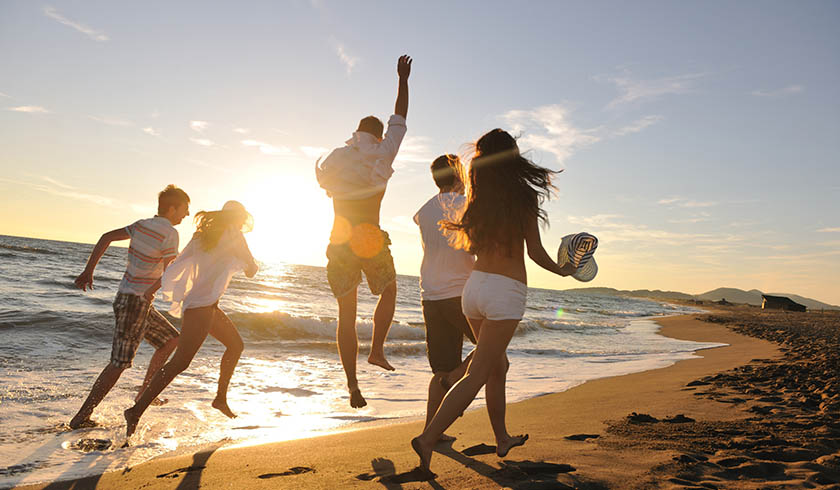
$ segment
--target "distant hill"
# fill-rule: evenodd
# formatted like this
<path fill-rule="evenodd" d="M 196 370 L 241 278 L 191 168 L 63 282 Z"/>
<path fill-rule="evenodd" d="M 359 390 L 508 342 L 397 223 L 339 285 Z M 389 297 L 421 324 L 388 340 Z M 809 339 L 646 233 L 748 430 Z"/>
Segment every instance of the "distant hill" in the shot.
<path fill-rule="evenodd" d="M 710 301 L 718 301 L 724 298 L 728 301 L 734 303 L 744 303 L 754 305 L 761 305 L 762 301 L 761 294 L 769 294 L 775 296 L 783 296 L 803 305 L 810 309 L 840 309 L 840 306 L 824 303 L 810 298 L 806 298 L 792 293 L 763 293 L 759 290 L 755 289 L 749 291 L 745 291 L 734 288 L 719 288 L 696 296 L 698 299 Z"/>
<path fill-rule="evenodd" d="M 755 289 L 747 291 L 735 288 L 720 288 L 697 295 L 693 295 L 672 291 L 650 290 L 619 290 L 612 288 L 598 287 L 578 288 L 564 290 L 584 294 L 593 294 L 628 297 L 647 298 L 666 300 L 672 299 L 687 300 L 719 301 L 723 299 L 730 303 L 755 305 L 760 306 L 762 302 L 762 291 Z M 776 296 L 785 296 L 811 309 L 840 309 L 840 307 L 790 293 L 765 293 Z"/>
<path fill-rule="evenodd" d="M 574 292 L 584 294 L 594 294 L 611 296 L 636 297 L 662 299 L 669 299 L 692 300 L 696 297 L 685 293 L 670 291 L 652 290 L 618 290 L 613 288 L 601 287 L 593 287 L 589 288 L 577 288 L 563 290 L 569 292 Z"/>

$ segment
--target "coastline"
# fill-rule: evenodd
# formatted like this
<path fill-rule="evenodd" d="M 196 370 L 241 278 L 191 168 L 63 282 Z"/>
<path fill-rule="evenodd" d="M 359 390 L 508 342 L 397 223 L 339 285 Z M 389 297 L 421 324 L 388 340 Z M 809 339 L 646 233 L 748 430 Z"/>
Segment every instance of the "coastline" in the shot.
<path fill-rule="evenodd" d="M 175 485 L 219 487 L 234 484 L 238 489 L 282 484 L 310 488 L 368 486 L 380 479 L 382 484 L 406 485 L 410 488 L 493 488 L 516 485 L 537 466 L 542 477 L 553 472 L 553 484 L 560 482 L 577 487 L 594 486 L 621 487 L 623 482 L 641 481 L 650 467 L 671 460 L 673 452 L 634 448 L 603 447 L 592 440 L 566 440 L 566 436 L 579 434 L 604 435 L 609 421 L 621 420 L 631 412 L 647 413 L 660 418 L 684 414 L 695 419 L 734 420 L 745 416 L 728 405 L 697 397 L 684 386 L 695 379 L 746 364 L 755 358 L 775 358 L 781 354 L 773 343 L 738 334 L 723 326 L 696 320 L 693 314 L 656 319 L 661 335 L 684 340 L 725 343 L 730 345 L 696 351 L 697 358 L 682 360 L 670 366 L 626 375 L 592 380 L 563 392 L 536 397 L 508 406 L 508 426 L 511 433 L 530 432 L 531 440 L 500 461 L 494 454 L 467 456 L 458 451 L 483 443 L 492 445 L 493 437 L 484 410 L 469 410 L 448 432 L 458 438 L 450 449 L 442 445 L 433 457 L 432 468 L 438 476 L 434 482 L 419 482 L 410 471 L 418 462 L 407 442 L 423 428 L 420 420 L 368 427 L 355 423 L 353 429 L 311 438 L 259 445 L 205 450 L 191 454 L 158 458 L 123 471 L 60 482 L 37 484 L 19 488 L 171 488 Z M 533 465 L 537 462 L 552 462 L 555 466 Z"/>

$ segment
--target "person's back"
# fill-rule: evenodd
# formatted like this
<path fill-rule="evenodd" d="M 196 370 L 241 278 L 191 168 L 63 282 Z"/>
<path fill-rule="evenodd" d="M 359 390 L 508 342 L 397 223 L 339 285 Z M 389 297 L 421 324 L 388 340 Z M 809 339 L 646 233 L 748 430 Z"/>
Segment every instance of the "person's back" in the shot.
<path fill-rule="evenodd" d="M 396 275 L 389 247 L 390 241 L 387 233 L 379 228 L 381 204 L 388 181 L 394 172 L 392 165 L 405 134 L 408 105 L 408 81 L 411 65 L 411 57 L 401 56 L 397 65 L 399 84 L 394 113 L 389 119 L 387 132 L 382 136 L 383 125 L 380 120 L 372 116 L 361 119 L 357 130 L 343 147 L 335 149 L 321 162 L 316 163 L 316 177 L 320 185 L 333 200 L 334 220 L 327 252 L 327 277 L 332 294 L 336 297 L 339 310 L 337 332 L 338 350 L 347 377 L 351 407 L 358 408 L 365 406 L 366 402 L 361 394 L 356 377 L 356 359 L 358 352 L 358 341 L 355 327 L 358 286 L 364 273 L 372 294 L 380 296 L 374 314 L 374 326 L 368 362 L 388 370 L 394 370 L 385 357 L 384 344 L 393 317 L 396 301 Z"/>
<path fill-rule="evenodd" d="M 435 300 L 460 296 L 464 284 L 472 271 L 475 260 L 472 254 L 452 248 L 447 238 L 440 229 L 439 222 L 448 217 L 451 213 L 463 208 L 465 201 L 464 196 L 457 192 L 441 192 L 427 201 L 414 216 L 414 221 L 420 227 L 422 245 L 424 252 L 421 264 L 420 281 L 422 299 Z"/>

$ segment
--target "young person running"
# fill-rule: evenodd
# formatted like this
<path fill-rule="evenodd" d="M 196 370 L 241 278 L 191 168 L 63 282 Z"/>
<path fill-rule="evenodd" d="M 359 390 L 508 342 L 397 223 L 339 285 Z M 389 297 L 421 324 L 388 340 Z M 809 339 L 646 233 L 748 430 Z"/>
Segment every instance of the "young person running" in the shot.
<path fill-rule="evenodd" d="M 197 229 L 192 239 L 182 252 L 168 268 L 160 283 L 164 299 L 172 302 L 170 313 L 177 317 L 183 315 L 180 339 L 172 359 L 157 372 L 134 405 L 124 412 L 129 437 L 133 434 L 141 416 L 152 402 L 169 384 L 175 377 L 187 368 L 209 333 L 226 347 L 221 364 L 217 395 L 211 405 L 232 419 L 235 415 L 227 405 L 227 392 L 230 380 L 243 349 L 243 343 L 233 323 L 217 305 L 235 272 L 244 271 L 247 277 L 253 277 L 259 269 L 244 239 L 243 231 L 251 231 L 252 217 L 238 201 L 228 201 L 221 211 L 199 212 L 196 216 Z"/>
<path fill-rule="evenodd" d="M 455 155 L 442 155 L 434 160 L 431 166 L 431 174 L 440 192 L 425 203 L 415 215 L 414 220 L 419 227 L 424 254 L 421 265 L 420 282 L 423 315 L 426 328 L 427 354 L 433 373 L 428 390 L 426 425 L 430 423 L 449 387 L 463 375 L 466 364 L 462 364 L 462 348 L 465 335 L 474 344 L 475 338 L 462 311 L 461 297 L 464 286 L 471 273 L 475 259 L 469 252 L 452 248 L 440 228 L 440 222 L 453 212 L 464 209 L 465 204 L 464 187 L 460 177 L 463 173 L 459 158 Z M 451 441 L 455 438 L 442 434 L 440 440 Z"/>
<path fill-rule="evenodd" d="M 380 208 L 388 180 L 394 171 L 392 165 L 406 131 L 406 119 L 408 108 L 408 82 L 412 60 L 406 55 L 399 57 L 397 65 L 399 83 L 394 112 L 388 122 L 388 130 L 382 138 L 383 124 L 378 118 L 371 116 L 363 118 L 347 145 L 331 152 L 320 166 L 316 165 L 316 176 L 320 185 L 333 200 L 335 217 L 327 252 L 327 275 L 330 288 L 338 303 L 339 314 L 337 330 L 338 351 L 346 375 L 351 407 L 363 408 L 367 403 L 359 390 L 356 370 L 358 343 L 356 328 L 357 289 L 364 271 L 371 293 L 380 297 L 375 309 L 372 340 L 368 362 L 388 370 L 394 370 L 384 354 L 384 343 L 392 322 L 396 301 L 396 275 L 389 247 L 390 241 L 388 234 L 379 227 Z"/>
<path fill-rule="evenodd" d="M 144 339 L 156 348 L 150 361 L 140 393 L 146 387 L 154 373 L 163 365 L 177 344 L 178 332 L 151 304 L 153 298 L 142 296 L 150 284 L 158 283 L 166 267 L 178 254 L 179 236 L 175 228 L 189 212 L 189 198 L 186 192 L 170 184 L 158 196 L 158 214 L 151 218 L 139 220 L 132 224 L 103 234 L 93 249 L 84 270 L 75 280 L 75 285 L 81 290 L 93 289 L 93 272 L 99 261 L 112 242 L 129 239 L 128 263 L 113 304 L 116 321 L 110 361 L 97 378 L 87 398 L 78 412 L 68 424 L 72 429 L 96 425 L 90 418 L 94 410 L 114 386 L 125 369 L 130 368 L 140 343 Z"/>
<path fill-rule="evenodd" d="M 478 139 L 469 170 L 466 208 L 460 219 L 443 222 L 443 226 L 454 233 L 454 245 L 477 255 L 474 268 L 464 288 L 462 301 L 463 309 L 478 340 L 466 373 L 446 394 L 436 414 L 420 436 L 412 439 L 411 444 L 420 459 L 420 467 L 428 471 L 433 447 L 443 433 L 471 403 L 480 389 L 484 385 L 488 413 L 496 441 L 496 454 L 503 458 L 511 448 L 526 443 L 527 435 L 509 436 L 505 423 L 505 380 L 509 365 L 506 349 L 525 310 L 527 283 L 524 257 L 526 249 L 530 259 L 545 269 L 563 276 L 573 274 L 577 268 L 570 264 L 561 268 L 548 254 L 541 244 L 539 224 L 547 222 L 547 216 L 540 206 L 553 190 L 550 170 L 537 166 L 521 155 L 515 139 L 502 129 L 494 129 Z"/>

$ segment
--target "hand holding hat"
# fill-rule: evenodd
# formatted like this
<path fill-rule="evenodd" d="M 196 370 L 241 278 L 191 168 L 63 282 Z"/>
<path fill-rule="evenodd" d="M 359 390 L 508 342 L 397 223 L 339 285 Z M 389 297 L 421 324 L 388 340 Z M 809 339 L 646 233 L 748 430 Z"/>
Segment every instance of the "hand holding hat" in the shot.
<path fill-rule="evenodd" d="M 598 245 L 598 239 L 594 236 L 588 233 L 584 232 L 580 233 L 567 235 L 563 237 L 558 252 L 557 262 L 561 267 L 569 262 L 577 267 L 577 271 L 571 275 L 576 279 L 583 282 L 591 281 L 597 274 L 598 268 L 594 258 L 594 253 Z"/>

